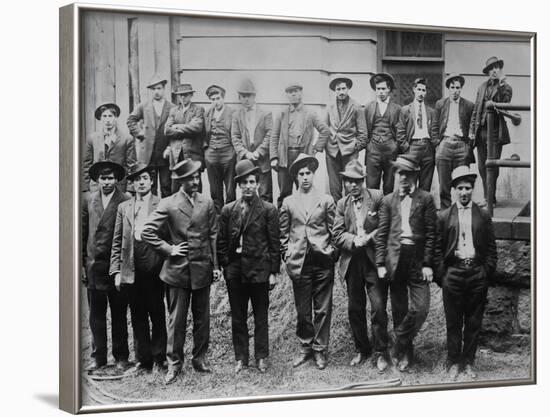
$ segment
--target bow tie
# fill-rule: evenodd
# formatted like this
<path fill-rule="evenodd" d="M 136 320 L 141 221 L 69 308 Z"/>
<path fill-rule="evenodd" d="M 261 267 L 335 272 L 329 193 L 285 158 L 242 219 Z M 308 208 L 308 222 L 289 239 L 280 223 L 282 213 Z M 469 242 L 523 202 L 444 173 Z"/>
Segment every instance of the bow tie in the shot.
<path fill-rule="evenodd" d="M 405 189 L 407 190 L 401 190 L 399 191 L 399 195 L 402 201 L 405 197 L 406 197 L 410 195 L 411 194 L 411 190 L 409 189 Z"/>

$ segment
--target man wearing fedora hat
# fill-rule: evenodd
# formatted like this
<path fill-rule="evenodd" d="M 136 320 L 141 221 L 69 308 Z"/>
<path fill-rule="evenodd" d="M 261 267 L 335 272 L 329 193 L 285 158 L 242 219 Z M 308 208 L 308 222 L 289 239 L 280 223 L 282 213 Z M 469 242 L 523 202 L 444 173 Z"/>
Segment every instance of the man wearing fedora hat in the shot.
<path fill-rule="evenodd" d="M 303 86 L 298 83 L 290 83 L 285 90 L 289 105 L 275 117 L 270 143 L 270 153 L 271 167 L 277 171 L 280 193 L 277 201 L 279 208 L 284 199 L 292 193 L 293 178 L 288 170 L 299 154 L 304 153 L 308 155 L 313 155 L 317 152 L 322 152 L 325 148 L 331 132 L 328 127 L 315 112 L 305 107 L 302 101 L 303 93 Z M 314 145 L 314 130 L 318 130 L 319 136 Z"/>
<path fill-rule="evenodd" d="M 83 167 L 84 183 L 81 190 L 87 194 L 98 190 L 98 185 L 89 174 L 90 168 L 94 163 L 107 160 L 118 163 L 126 169 L 136 162 L 136 151 L 134 138 L 120 131 L 117 120 L 120 114 L 120 107 L 113 103 L 107 103 L 99 106 L 95 111 L 95 119 L 101 122 L 101 130 L 88 135 L 84 148 Z M 127 185 L 126 181 L 121 181 L 118 186 L 122 191 L 126 191 Z"/>
<path fill-rule="evenodd" d="M 269 154 L 269 144 L 273 122 L 271 111 L 265 111 L 256 105 L 256 88 L 250 79 L 244 79 L 239 86 L 238 91 L 238 96 L 241 103 L 241 108 L 233 113 L 233 117 L 231 131 L 232 142 L 238 159 L 252 161 L 256 165 L 260 167 L 259 188 L 260 198 L 272 203 L 272 177 Z"/>
<path fill-rule="evenodd" d="M 485 200 L 487 197 L 487 177 L 486 173 L 487 147 L 487 118 L 486 105 L 488 102 L 499 103 L 508 103 L 511 101 L 513 92 L 512 87 L 508 84 L 505 76 L 502 70 L 504 65 L 504 61 L 496 57 L 490 57 L 486 62 L 483 72 L 489 78 L 481 84 L 477 91 L 475 103 L 469 130 L 469 137 L 475 147 L 477 147 L 477 157 L 479 173 L 482 179 Z M 496 158 L 500 159 L 503 145 L 510 144 L 510 138 L 508 128 L 504 116 L 497 114 L 494 120 L 494 127 L 493 131 L 496 132 Z M 496 195 L 496 183 L 498 176 L 498 167 L 497 169 L 493 189 Z"/>
<path fill-rule="evenodd" d="M 355 346 L 356 354 L 350 362 L 350 366 L 356 366 L 365 360 L 373 351 L 368 336 L 366 315 L 367 293 L 371 304 L 371 318 L 375 355 L 374 360 L 379 371 L 384 372 L 388 366 L 387 355 L 387 345 L 388 341 L 386 308 L 387 300 L 387 286 L 385 281 L 378 279 L 377 273 L 374 242 L 379 220 L 379 212 L 382 202 L 383 194 L 380 190 L 368 189 L 364 187 L 365 174 L 363 165 L 357 159 L 346 164 L 345 171 L 341 173 L 344 185 L 348 194 L 337 203 L 333 232 L 336 245 L 341 251 L 339 266 L 340 277 L 344 279 L 347 285 L 348 305 L 348 316 Z"/>
<path fill-rule="evenodd" d="M 92 335 L 92 354 L 93 362 L 87 370 L 95 371 L 107 364 L 108 355 L 107 338 L 107 307 L 111 311 L 112 352 L 119 370 L 126 370 L 129 365 L 128 361 L 127 304 L 126 297 L 118 292 L 109 273 L 109 263 L 118 205 L 130 197 L 116 187 L 116 183 L 124 178 L 125 170 L 123 166 L 111 161 L 100 161 L 93 164 L 88 171 L 92 180 L 97 182 L 99 190 L 92 193 L 89 199 L 83 202 L 82 217 L 82 243 L 83 265 L 82 278 L 87 288 L 87 294 L 89 305 L 89 323 Z"/>
<path fill-rule="evenodd" d="M 394 187 L 394 167 L 393 162 L 401 151 L 401 147 L 397 140 L 397 128 L 401 107 L 391 99 L 390 94 L 396 85 L 394 79 L 390 74 L 381 72 L 374 75 L 370 78 L 370 86 L 375 91 L 376 99 L 366 104 L 365 113 L 368 135 L 365 157 L 365 163 L 367 172 L 366 181 L 368 188 L 379 189 L 382 181 L 382 188 L 384 195 L 391 193 Z"/>
<path fill-rule="evenodd" d="M 142 240 L 141 233 L 147 218 L 158 206 L 161 197 L 151 194 L 154 170 L 143 162 L 139 162 L 129 168 L 127 178 L 134 186 L 135 196 L 118 205 L 111 253 L 109 274 L 114 277 L 115 287 L 128 295 L 134 338 L 136 364 L 135 371 L 150 371 L 154 366 L 158 370 L 162 369 L 166 355 L 166 342 L 167 338 L 165 317 L 164 286 L 159 277 L 163 259 L 160 254 Z"/>
<path fill-rule="evenodd" d="M 439 179 L 441 209 L 447 209 L 451 204 L 451 194 L 450 190 L 451 174 L 456 167 L 466 164 L 471 150 L 468 135 L 474 104 L 460 95 L 465 82 L 464 76 L 452 73 L 446 79 L 445 84 L 449 92 L 449 96 L 438 100 L 435 106 L 435 119 L 437 143 L 436 163 Z"/>
<path fill-rule="evenodd" d="M 459 166 L 452 173 L 451 186 L 456 189 L 458 198 L 454 204 L 440 213 L 438 218 L 439 246 L 442 256 L 441 268 L 443 299 L 447 330 L 447 345 L 448 351 L 447 366 L 451 379 L 455 380 L 463 365 L 466 376 L 473 378 L 477 377 L 473 367 L 486 301 L 488 284 L 495 269 L 497 260 L 496 246 L 491 217 L 471 199 L 477 175 L 466 166 Z"/>
<path fill-rule="evenodd" d="M 171 183 L 169 166 L 168 162 L 164 157 L 164 152 L 168 145 L 168 139 L 165 134 L 165 125 L 172 107 L 174 107 L 171 101 L 165 99 L 165 88 L 168 80 L 155 73 L 146 88 L 151 91 L 151 99 L 138 104 L 128 118 L 127 125 L 130 132 L 136 139 L 136 152 L 138 161 L 157 169 L 158 175 L 153 173 L 153 192 L 160 196 L 165 197 L 171 194 Z"/>
<path fill-rule="evenodd" d="M 218 280 L 221 274 L 219 270 L 216 251 L 217 217 L 213 202 L 198 193 L 200 178 L 201 162 L 185 159 L 172 167 L 172 179 L 181 186 L 178 192 L 160 201 L 156 209 L 149 217 L 142 231 L 142 239 L 166 257 L 159 277 L 166 285 L 168 312 L 167 349 L 168 372 L 165 377 L 165 383 L 169 384 L 175 381 L 182 368 L 187 322 L 187 313 L 190 305 L 193 318 L 193 335 L 194 341 L 192 365 L 197 372 L 211 372 L 205 360 L 209 343 L 210 321 L 210 287 L 214 279 Z"/>
<path fill-rule="evenodd" d="M 260 176 L 260 168 L 254 165 L 252 161 L 246 159 L 237 162 L 235 179 L 241 191 L 241 198 L 224 206 L 221 212 L 218 239 L 218 251 L 219 263 L 223 265 L 231 310 L 233 344 L 235 352 L 236 364 L 235 371 L 240 372 L 249 363 L 249 336 L 247 323 L 249 299 L 251 303 L 254 317 L 254 353 L 257 369 L 264 373 L 267 369 L 267 358 L 269 353 L 268 324 L 269 290 L 271 285 L 275 285 L 275 275 L 279 273 L 280 259 L 279 225 L 277 208 L 257 195 Z"/>
<path fill-rule="evenodd" d="M 337 102 L 329 104 L 324 122 L 328 125 L 330 131 L 330 135 L 326 145 L 326 159 L 330 193 L 336 202 L 342 197 L 342 181 L 340 174 L 348 162 L 358 157 L 358 152 L 366 146 L 367 135 L 365 118 L 361 106 L 349 96 L 349 91 L 353 84 L 352 80 L 346 77 L 339 77 L 332 80 L 329 85 L 330 89 L 335 92 Z"/>
<path fill-rule="evenodd" d="M 332 293 L 334 281 L 334 263 L 337 256 L 337 250 L 334 245 L 333 228 L 335 212 L 335 205 L 332 197 L 317 190 L 313 185 L 313 177 L 319 163 L 316 157 L 301 153 L 290 166 L 289 173 L 298 186 L 297 192 L 285 198 L 281 206 L 279 220 L 280 226 L 281 253 L 286 267 L 286 271 L 292 282 L 297 315 L 296 333 L 300 342 L 300 353 L 293 363 L 294 368 L 308 361 L 313 356 L 317 369 L 324 369 L 327 364 L 327 358 L 332 310 Z"/>
<path fill-rule="evenodd" d="M 413 358 L 413 341 L 426 319 L 429 309 L 430 293 L 429 284 L 433 279 L 433 272 L 436 243 L 436 213 L 434 201 L 430 193 L 417 187 L 420 168 L 415 158 L 411 155 L 400 155 L 395 161 L 398 180 L 398 189 L 384 198 L 380 212 L 379 227 L 376 236 L 376 261 L 379 279 L 389 281 L 394 329 L 396 340 L 393 349 L 393 355 L 397 361 L 397 368 L 403 372 L 408 370 Z"/>

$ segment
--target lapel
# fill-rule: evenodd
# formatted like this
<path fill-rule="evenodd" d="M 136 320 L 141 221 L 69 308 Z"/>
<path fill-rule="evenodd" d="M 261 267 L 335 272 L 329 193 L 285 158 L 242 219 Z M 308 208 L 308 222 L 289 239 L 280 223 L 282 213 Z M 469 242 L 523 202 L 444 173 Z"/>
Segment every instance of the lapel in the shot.
<path fill-rule="evenodd" d="M 152 99 L 148 101 L 147 101 L 144 108 L 144 115 L 145 123 L 149 124 L 155 127 L 155 129 L 157 128 L 156 124 L 156 120 L 154 107 L 153 105 L 153 101 Z"/>
<path fill-rule="evenodd" d="M 337 129 L 339 127 L 341 123 L 339 114 L 338 109 L 337 103 L 334 103 L 330 105 L 329 109 L 330 115 L 330 119 L 333 120 L 334 120 L 334 125 Z"/>
<path fill-rule="evenodd" d="M 120 133 L 118 127 L 115 127 L 115 137 L 113 141 L 112 140 L 108 149 L 110 152 L 114 147 L 120 140 Z"/>
<path fill-rule="evenodd" d="M 245 109 L 241 107 L 239 111 L 239 120 L 241 128 L 241 138 L 242 138 L 245 145 L 246 149 L 250 149 L 250 145 L 252 141 L 249 135 L 248 127 L 246 121 L 246 111 Z"/>
<path fill-rule="evenodd" d="M 191 203 L 186 196 L 183 195 L 181 189 L 176 192 L 178 193 L 176 198 L 179 200 L 177 206 L 180 211 L 186 216 L 190 218 L 192 217 L 193 209 L 193 207 Z M 195 204 L 197 204 L 198 199 L 197 198 Z"/>
<path fill-rule="evenodd" d="M 211 123 L 212 117 L 214 110 L 214 106 L 211 106 L 207 112 L 206 114 L 205 121 L 205 128 L 207 136 L 210 134 L 211 128 Z"/>
<path fill-rule="evenodd" d="M 102 218 L 104 211 L 102 204 L 101 197 L 101 191 L 98 191 L 93 198 L 91 204 L 92 205 L 92 209 L 99 220 Z"/>
<path fill-rule="evenodd" d="M 126 209 L 124 215 L 125 218 L 128 222 L 131 227 L 132 231 L 134 227 L 134 218 L 135 208 L 136 198 L 135 196 L 130 199 L 129 203 L 126 207 Z"/>
<path fill-rule="evenodd" d="M 368 212 L 372 202 L 372 198 L 370 193 L 367 188 L 366 190 L 364 187 L 362 195 L 363 197 L 363 203 L 361 209 L 361 217 L 363 220 L 363 224 L 365 220 L 366 220 Z"/>
<path fill-rule="evenodd" d="M 98 226 L 116 214 L 116 212 L 118 205 L 121 201 L 121 191 L 116 187 L 113 193 L 114 193 L 109 202 L 108 206 L 104 209 L 100 220 Z M 99 203 L 100 207 L 102 205 L 101 201 L 101 197 L 99 194 L 99 199 L 100 199 Z"/>
<path fill-rule="evenodd" d="M 340 121 L 340 126 L 345 125 L 348 121 L 353 115 L 354 111 L 354 103 L 353 101 L 350 97 L 349 100 L 345 109 L 343 116 Z"/>
<path fill-rule="evenodd" d="M 353 234 L 357 234 L 358 232 L 356 227 L 356 223 L 355 212 L 353 205 L 353 199 L 350 194 L 349 196 L 348 194 L 345 211 L 344 213 L 345 217 L 345 223 L 350 226 L 349 227 L 349 232 Z"/>
<path fill-rule="evenodd" d="M 448 123 L 448 119 L 450 111 L 450 98 L 448 97 L 444 100 L 443 111 L 444 113 L 442 119 L 441 117 L 442 123 L 440 127 L 440 130 L 442 133 L 445 129 Z"/>
<path fill-rule="evenodd" d="M 247 218 L 245 219 L 245 223 L 243 227 L 243 231 L 260 216 L 261 212 L 260 202 L 260 198 L 256 195 L 253 199 L 249 210 Z"/>
<path fill-rule="evenodd" d="M 414 191 L 411 195 L 411 199 L 412 199 L 409 217 L 409 220 L 412 219 L 416 211 L 420 204 L 421 197 L 420 192 L 418 186 L 417 186 Z"/>
<path fill-rule="evenodd" d="M 472 235 L 475 248 L 477 243 L 484 241 L 483 237 L 479 235 L 483 233 L 483 221 L 481 212 L 476 203 L 472 203 Z M 476 253 L 478 250 L 476 247 Z"/>
<path fill-rule="evenodd" d="M 374 101 L 370 103 L 369 115 L 371 127 L 372 126 L 374 125 L 374 121 L 376 114 L 377 103 L 376 98 Z M 389 111 L 389 108 L 388 109 Z"/>
<path fill-rule="evenodd" d="M 281 126 L 281 136 L 289 137 L 288 136 L 289 124 L 289 114 L 290 110 L 288 105 L 287 108 L 283 111 L 282 115 Z"/>
<path fill-rule="evenodd" d="M 447 227 L 447 231 L 449 234 L 447 237 L 449 241 L 452 239 L 451 249 L 453 253 L 453 255 L 458 243 L 459 229 L 458 208 L 455 202 L 451 207 L 449 215 L 449 218 Z M 447 256 L 450 254 L 446 254 Z"/>
<path fill-rule="evenodd" d="M 256 108 L 256 122 L 253 132 L 254 130 L 254 137 L 249 140 L 254 143 L 257 147 L 258 146 L 260 145 L 264 138 L 264 134 L 262 132 L 263 128 L 264 130 L 265 121 L 265 117 L 267 113 L 261 110 L 257 107 Z M 258 138 L 258 140 L 255 139 Z"/>
<path fill-rule="evenodd" d="M 169 115 L 170 107 L 168 100 L 166 100 L 165 98 L 164 103 L 159 120 L 159 122 L 161 125 L 163 121 L 166 121 Z"/>
<path fill-rule="evenodd" d="M 306 217 L 306 222 L 309 222 L 309 220 L 312 216 L 312 215 L 316 210 L 319 205 L 320 207 L 321 201 L 321 196 L 319 192 L 315 189 L 313 191 L 314 194 L 312 195 L 314 202 L 308 215 L 304 216 Z"/>
<path fill-rule="evenodd" d="M 241 230 L 242 223 L 241 208 L 241 199 L 234 201 L 233 207 L 231 213 L 231 223 L 230 221 L 231 230 L 236 231 L 236 234 L 239 235 Z"/>

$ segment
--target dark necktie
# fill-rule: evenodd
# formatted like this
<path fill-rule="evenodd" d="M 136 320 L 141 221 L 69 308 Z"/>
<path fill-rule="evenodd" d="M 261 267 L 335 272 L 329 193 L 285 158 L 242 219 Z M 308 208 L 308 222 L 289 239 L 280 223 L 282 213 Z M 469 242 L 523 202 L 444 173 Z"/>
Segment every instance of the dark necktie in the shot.
<path fill-rule="evenodd" d="M 424 128 L 423 127 L 422 112 L 422 108 L 420 104 L 419 103 L 418 107 L 417 124 L 420 129 Z"/>

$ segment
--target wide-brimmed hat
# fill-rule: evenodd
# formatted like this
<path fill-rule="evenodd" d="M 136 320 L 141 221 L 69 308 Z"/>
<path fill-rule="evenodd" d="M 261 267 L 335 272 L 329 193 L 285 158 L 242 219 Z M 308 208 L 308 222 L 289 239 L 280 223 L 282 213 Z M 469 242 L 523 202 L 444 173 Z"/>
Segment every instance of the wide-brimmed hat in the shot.
<path fill-rule="evenodd" d="M 352 88 L 353 84 L 352 80 L 346 77 L 338 77 L 329 82 L 329 88 L 333 91 L 335 91 L 336 86 L 342 82 L 346 83 L 347 88 L 350 89 Z"/>
<path fill-rule="evenodd" d="M 104 161 L 99 161 L 95 163 L 90 167 L 89 171 L 89 175 L 92 180 L 97 181 L 99 177 L 100 172 L 107 168 L 112 169 L 114 174 L 117 181 L 120 181 L 125 175 L 125 168 L 121 165 L 112 161 L 106 160 Z"/>
<path fill-rule="evenodd" d="M 120 113 L 120 107 L 113 103 L 106 103 L 101 105 L 95 110 L 95 117 L 97 120 L 101 120 L 101 116 L 102 114 L 105 110 L 109 110 L 113 111 L 116 117 L 119 117 Z"/>
<path fill-rule="evenodd" d="M 451 187 L 455 187 L 457 183 L 461 180 L 471 180 L 475 182 L 477 175 L 476 173 L 470 170 L 469 166 L 465 165 L 461 165 L 463 166 L 459 166 L 452 171 L 451 178 Z"/>
<path fill-rule="evenodd" d="M 375 74 L 371 77 L 369 82 L 372 89 L 376 91 L 376 85 L 375 80 L 378 78 L 383 78 L 383 80 L 387 83 L 390 90 L 393 90 L 395 86 L 395 81 L 393 77 L 389 73 L 381 72 L 376 74 Z"/>
<path fill-rule="evenodd" d="M 152 167 L 148 165 L 143 162 L 137 162 L 129 167 L 127 173 L 126 178 L 131 181 L 132 181 L 142 173 L 145 172 L 149 172 L 153 170 L 153 167 Z"/>
<path fill-rule="evenodd" d="M 416 172 L 420 171 L 420 167 L 418 163 L 414 157 L 410 155 L 399 155 L 393 163 L 397 170 L 397 172 L 402 171 L 412 172 Z"/>
<path fill-rule="evenodd" d="M 494 56 L 487 59 L 483 72 L 484 74 L 488 74 L 490 69 L 497 64 L 501 69 L 504 65 L 504 61 L 495 56 Z"/>
<path fill-rule="evenodd" d="M 356 179 L 362 179 L 366 177 L 365 168 L 358 159 L 353 159 L 347 163 L 343 172 L 340 172 L 340 175 L 345 178 Z"/>
<path fill-rule="evenodd" d="M 172 94 L 177 95 L 183 94 L 194 93 L 195 91 L 190 83 L 183 83 L 176 86 L 176 87 L 172 92 Z"/>
<path fill-rule="evenodd" d="M 290 174 L 292 179 L 297 176 L 298 171 L 308 164 L 313 163 L 313 171 L 316 171 L 319 165 L 318 160 L 313 156 L 308 155 L 301 152 L 292 164 L 289 169 Z"/>
<path fill-rule="evenodd" d="M 235 182 L 239 182 L 240 180 L 245 178 L 249 175 L 259 171 L 259 167 L 254 165 L 252 161 L 245 159 L 240 161 L 236 164 L 235 171 Z"/>
<path fill-rule="evenodd" d="M 250 79 L 246 78 L 246 79 L 241 80 L 237 90 L 239 94 L 256 94 L 256 90 L 254 85 L 252 81 Z"/>
<path fill-rule="evenodd" d="M 298 90 L 303 90 L 303 86 L 300 84 L 296 82 L 291 82 L 293 83 L 288 84 L 286 88 L 285 89 L 285 93 L 287 93 L 291 90 L 300 89 Z"/>
<path fill-rule="evenodd" d="M 465 78 L 461 75 L 457 73 L 452 73 L 448 75 L 445 81 L 445 84 L 446 88 L 449 88 L 450 83 L 456 80 L 460 81 L 461 87 L 464 86 L 465 82 Z"/>
<path fill-rule="evenodd" d="M 195 161 L 191 159 L 185 159 L 179 162 L 175 166 L 170 169 L 172 171 L 171 178 L 174 179 L 182 179 L 190 176 L 194 174 L 201 169 L 202 163 L 199 161 Z"/>
<path fill-rule="evenodd" d="M 167 83 L 167 82 L 166 78 L 162 77 L 158 74 L 154 74 L 150 80 L 149 81 L 148 85 L 146 86 L 148 89 L 152 89 L 155 86 L 159 84 L 162 84 L 164 87 Z"/>
<path fill-rule="evenodd" d="M 209 97 L 214 94 L 221 94 L 219 95 L 225 96 L 225 91 L 226 91 L 223 87 L 216 85 L 212 85 L 207 88 L 205 93 L 207 97 Z"/>

